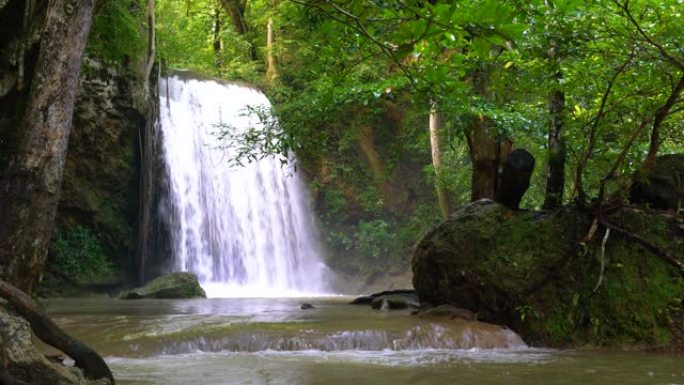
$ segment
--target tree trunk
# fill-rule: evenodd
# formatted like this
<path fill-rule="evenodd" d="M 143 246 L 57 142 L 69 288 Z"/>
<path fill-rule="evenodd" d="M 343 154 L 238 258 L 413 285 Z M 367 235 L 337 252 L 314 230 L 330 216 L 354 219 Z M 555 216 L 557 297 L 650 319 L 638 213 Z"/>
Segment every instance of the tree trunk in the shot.
<path fill-rule="evenodd" d="M 435 170 L 436 177 L 435 184 L 435 188 L 442 217 L 447 220 L 451 212 L 450 202 L 447 190 L 442 187 L 440 177 L 442 169 L 441 164 L 441 157 L 439 131 L 440 127 L 440 117 L 438 112 L 434 108 L 430 111 L 429 118 L 429 127 L 431 150 L 433 166 Z"/>
<path fill-rule="evenodd" d="M 652 168 L 659 151 L 661 142 L 660 137 L 660 129 L 663 122 L 667 117 L 671 109 L 677 101 L 684 88 L 684 69 L 682 75 L 677 83 L 674 87 L 664 105 L 659 108 L 654 115 L 650 138 L 649 150 L 645 159 L 640 169 L 641 173 L 645 173 Z"/>
<path fill-rule="evenodd" d="M 214 25 L 213 44 L 214 60 L 217 71 L 217 74 L 220 78 L 221 74 L 222 66 L 221 50 L 222 46 L 220 37 L 221 25 L 221 9 L 218 3 L 215 3 L 214 12 Z"/>
<path fill-rule="evenodd" d="M 267 24 L 267 78 L 269 82 L 273 83 L 278 76 L 277 71 L 275 60 L 273 53 L 273 22 L 272 17 L 269 17 Z"/>
<path fill-rule="evenodd" d="M 501 160 L 498 132 L 494 122 L 488 117 L 481 114 L 469 116 L 470 121 L 466 130 L 466 135 L 472 166 L 471 189 L 471 202 L 484 198 L 495 199 L 500 165 L 505 161 L 505 156 Z M 487 67 L 479 67 L 472 72 L 470 79 L 474 93 L 484 99 L 488 97 L 488 85 L 489 77 Z"/>
<path fill-rule="evenodd" d="M 86 377 L 94 380 L 105 378 L 114 384 L 112 373 L 101 356 L 89 347 L 69 335 L 56 325 L 31 299 L 27 294 L 0 279 L 0 297 L 6 299 L 22 317 L 28 321 L 34 333 L 41 341 L 62 351 L 73 359 L 77 367 L 82 369 Z"/>
<path fill-rule="evenodd" d="M 543 210 L 553 210 L 562 206 L 565 180 L 565 162 L 566 152 L 565 143 L 562 137 L 563 117 L 565 106 L 565 94 L 559 89 L 554 89 L 549 95 L 549 114 L 550 116 L 548 138 L 548 158 L 547 177 L 545 198 L 543 205 Z M 555 69 L 555 76 L 556 88 L 562 80 L 562 74 L 557 58 L 558 52 L 558 44 L 554 39 L 550 39 L 549 44 L 548 57 Z"/>
<path fill-rule="evenodd" d="M 235 29 L 237 33 L 241 35 L 247 39 L 248 29 L 246 21 L 244 16 L 246 5 L 246 0 L 243 2 L 240 0 L 220 0 L 224 8 L 230 15 Z M 256 53 L 252 44 L 249 45 L 248 55 L 251 60 L 256 60 Z"/>
<path fill-rule="evenodd" d="M 359 145 L 366 158 L 369 163 L 374 179 L 379 183 L 383 183 L 385 179 L 384 170 L 384 166 L 380 156 L 375 146 L 372 128 L 370 125 L 366 124 L 359 128 L 358 137 Z"/>
<path fill-rule="evenodd" d="M 482 115 L 476 115 L 472 120 L 466 134 L 472 166 L 471 189 L 471 201 L 475 201 L 483 198 L 491 199 L 495 199 L 499 165 L 500 161 L 499 146 L 496 129 L 493 121 L 487 117 Z"/>
<path fill-rule="evenodd" d="M 566 152 L 565 143 L 562 137 L 563 117 L 563 112 L 565 107 L 564 96 L 564 92 L 557 90 L 553 90 L 549 96 L 550 126 L 548 136 L 548 162 L 547 177 L 545 199 L 543 205 L 543 210 L 553 210 L 561 207 L 563 202 L 565 161 Z"/>
<path fill-rule="evenodd" d="M 96 4 L 96 0 L 51 0 L 48 6 L 38 60 L 20 130 L 22 136 L 17 149 L 5 170 L 0 191 L 0 276 L 29 293 L 33 292 L 42 274 L 43 267 L 50 240 L 60 192 L 64 165 L 75 100 L 77 92 L 82 59 Z"/>

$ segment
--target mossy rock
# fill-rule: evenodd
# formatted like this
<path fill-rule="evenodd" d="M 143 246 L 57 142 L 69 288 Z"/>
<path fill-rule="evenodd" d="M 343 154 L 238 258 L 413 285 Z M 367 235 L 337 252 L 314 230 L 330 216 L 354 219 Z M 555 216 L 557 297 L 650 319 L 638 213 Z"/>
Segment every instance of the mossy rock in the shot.
<path fill-rule="evenodd" d="M 643 203 L 648 204 L 651 208 L 677 210 L 684 209 L 684 154 L 670 154 L 657 157 L 653 166 L 646 174 L 641 176 L 631 187 L 630 192 L 630 200 L 634 203 Z"/>
<path fill-rule="evenodd" d="M 183 272 L 177 272 L 158 277 L 143 287 L 123 292 L 119 295 L 119 299 L 142 299 L 146 298 L 169 299 L 206 298 L 206 294 L 199 284 L 197 276 L 191 273 Z"/>
<path fill-rule="evenodd" d="M 589 243 L 582 244 L 594 218 L 572 205 L 550 213 L 514 211 L 491 201 L 479 201 L 463 208 L 425 236 L 418 244 L 413 259 L 414 286 L 421 301 L 435 305 L 449 304 L 477 311 L 483 320 L 506 325 L 518 332 L 530 343 L 549 346 L 591 345 L 620 345 L 658 347 L 669 346 L 671 333 L 679 328 L 672 320 L 682 309 L 684 282 L 680 271 L 632 239 L 614 231 L 609 234 L 603 255 L 600 248 L 606 231 L 600 225 Z M 626 208 L 611 214 L 607 219 L 616 226 L 643 237 L 675 256 L 684 256 L 684 219 L 673 214 Z"/>

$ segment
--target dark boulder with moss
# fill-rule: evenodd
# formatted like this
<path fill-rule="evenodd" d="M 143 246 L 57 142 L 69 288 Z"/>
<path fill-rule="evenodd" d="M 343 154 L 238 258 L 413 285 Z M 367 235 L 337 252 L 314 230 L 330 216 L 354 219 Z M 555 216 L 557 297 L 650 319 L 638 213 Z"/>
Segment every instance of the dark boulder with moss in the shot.
<path fill-rule="evenodd" d="M 684 209 L 684 154 L 670 154 L 657 157 L 652 169 L 633 184 L 630 190 L 630 200 L 634 203 L 644 203 L 653 208 L 679 210 Z"/>
<path fill-rule="evenodd" d="M 553 213 L 516 212 L 494 202 L 482 200 L 466 206 L 425 236 L 417 246 L 413 260 L 414 286 L 422 302 L 453 305 L 476 311 L 483 320 L 509 326 L 531 343 L 555 346 L 586 344 L 639 345 L 653 347 L 673 348 L 673 339 L 684 327 L 671 321 L 681 315 L 684 284 L 681 271 L 640 243 L 618 231 L 610 232 L 602 249 L 606 229 L 599 225 L 590 240 L 585 240 L 594 218 L 578 208 L 567 207 Z M 606 220 L 614 225 L 648 240 L 671 255 L 684 257 L 684 218 L 668 213 L 661 213 L 625 208 L 606 215 Z"/>
<path fill-rule="evenodd" d="M 201 298 L 206 298 L 206 294 L 198 282 L 197 276 L 191 273 L 183 272 L 177 272 L 158 277 L 143 287 L 123 292 L 120 294 L 119 298 L 124 299 L 143 299 L 147 298 L 164 299 L 178 299 Z"/>

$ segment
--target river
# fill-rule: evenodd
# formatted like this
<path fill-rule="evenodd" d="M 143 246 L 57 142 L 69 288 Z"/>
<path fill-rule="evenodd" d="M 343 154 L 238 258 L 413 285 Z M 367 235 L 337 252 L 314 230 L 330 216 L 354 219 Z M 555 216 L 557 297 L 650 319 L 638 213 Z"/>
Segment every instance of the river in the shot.
<path fill-rule="evenodd" d="M 644 353 L 592 350 L 558 350 L 527 347 L 514 333 L 502 328 L 475 322 L 421 319 L 404 311 L 381 311 L 362 306 L 347 305 L 350 297 L 322 297 L 318 298 L 161 300 L 67 299 L 51 300 L 45 304 L 49 312 L 61 326 L 93 347 L 105 357 L 120 385 L 211 385 L 228 384 L 309 385 L 318 384 L 335 385 L 370 384 L 377 385 L 462 384 L 478 385 L 629 384 L 684 385 L 684 366 L 681 357 Z M 316 309 L 302 310 L 299 305 L 304 302 L 312 303 Z"/>

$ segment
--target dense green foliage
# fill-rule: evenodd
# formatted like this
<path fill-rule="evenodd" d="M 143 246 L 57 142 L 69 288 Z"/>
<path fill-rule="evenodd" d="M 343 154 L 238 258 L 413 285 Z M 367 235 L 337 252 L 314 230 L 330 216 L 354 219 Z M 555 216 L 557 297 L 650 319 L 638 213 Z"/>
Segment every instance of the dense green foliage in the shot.
<path fill-rule="evenodd" d="M 90 282 L 111 275 L 112 271 L 112 267 L 111 263 L 104 255 L 97 235 L 91 231 L 79 226 L 74 229 L 69 231 L 64 231 L 58 230 L 51 248 L 49 266 L 53 271 L 57 271 L 71 280 L 75 282 L 83 281 Z"/>
<path fill-rule="evenodd" d="M 302 168 L 310 175 L 328 240 L 334 248 L 363 255 L 370 261 L 391 259 L 408 251 L 414 241 L 439 218 L 430 186 L 439 185 L 449 189 L 455 207 L 469 201 L 471 169 L 467 134 L 473 115 L 493 120 L 498 137 L 511 138 L 515 146 L 529 150 L 537 158 L 537 170 L 522 206 L 539 209 L 544 198 L 550 113 L 547 99 L 554 90 L 565 94 L 561 136 L 567 145 L 565 201 L 577 199 L 584 203 L 624 197 L 633 175 L 643 166 L 655 132 L 659 153 L 680 151 L 684 140 L 678 84 L 684 79 L 684 48 L 681 43 L 684 26 L 680 0 L 598 1 L 569 0 L 512 2 L 494 0 L 381 2 L 377 1 L 258 1 L 247 1 L 243 14 L 248 32 L 239 34 L 224 3 L 204 1 L 181 3 L 162 1 L 157 9 L 161 58 L 171 67 L 189 67 L 226 78 L 247 80 L 267 89 L 280 125 L 269 132 L 241 138 L 245 156 L 296 150 Z M 442 168 L 436 173 L 431 164 L 426 114 L 435 106 L 442 116 Z M 266 19 L 273 19 L 278 78 L 266 78 Z M 411 188 L 419 196 L 417 206 L 405 192 Z M 256 48 L 256 61 L 249 57 L 249 48 Z M 221 41 L 221 50 L 215 50 L 216 35 Z M 419 183 L 406 184 L 409 175 Z"/>

